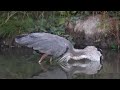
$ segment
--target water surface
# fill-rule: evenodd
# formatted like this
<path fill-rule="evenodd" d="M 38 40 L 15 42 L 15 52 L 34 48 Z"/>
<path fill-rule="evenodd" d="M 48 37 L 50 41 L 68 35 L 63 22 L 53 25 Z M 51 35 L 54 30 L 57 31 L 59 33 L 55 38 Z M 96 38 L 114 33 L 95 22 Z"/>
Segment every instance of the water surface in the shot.
<path fill-rule="evenodd" d="M 100 62 L 90 62 L 88 66 L 86 67 L 75 67 L 71 70 L 72 71 L 66 72 L 56 64 L 53 61 L 51 65 L 49 61 L 49 56 L 43 63 L 43 67 L 44 65 L 45 71 L 38 63 L 38 62 L 40 55 L 34 53 L 32 49 L 24 48 L 4 48 L 0 50 L 0 78 L 3 79 L 30 79 L 65 79 L 69 78 L 76 79 L 119 79 L 120 77 L 120 53 L 116 51 L 110 50 L 103 50 L 103 54 L 104 58 L 102 61 L 102 63 Z"/>

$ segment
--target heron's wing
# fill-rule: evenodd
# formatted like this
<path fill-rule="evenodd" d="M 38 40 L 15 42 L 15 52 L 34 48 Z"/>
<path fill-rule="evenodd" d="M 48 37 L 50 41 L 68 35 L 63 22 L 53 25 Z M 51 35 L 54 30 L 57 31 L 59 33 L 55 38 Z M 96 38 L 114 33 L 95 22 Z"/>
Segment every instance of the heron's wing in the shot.
<path fill-rule="evenodd" d="M 45 54 L 56 56 L 56 57 L 62 55 L 66 50 L 69 45 L 68 46 L 68 41 L 67 40 L 56 35 L 49 34 L 43 33 L 42 34 L 38 33 L 32 33 L 34 34 L 30 34 L 29 37 L 30 40 L 28 44 L 26 44 L 27 47 L 31 47 L 35 50 L 38 50 L 42 53 L 47 53 Z"/>

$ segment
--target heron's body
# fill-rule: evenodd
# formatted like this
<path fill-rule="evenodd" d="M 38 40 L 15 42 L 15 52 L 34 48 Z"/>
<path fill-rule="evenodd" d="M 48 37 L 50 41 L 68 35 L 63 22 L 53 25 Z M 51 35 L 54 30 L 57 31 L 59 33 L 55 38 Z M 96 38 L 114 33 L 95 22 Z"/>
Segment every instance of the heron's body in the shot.
<path fill-rule="evenodd" d="M 43 57 L 41 57 L 40 61 L 38 62 L 40 62 L 48 55 L 50 55 L 56 58 L 60 58 L 59 61 L 61 62 L 65 61 L 66 62 L 71 59 L 75 60 L 79 60 L 85 58 L 87 58 L 94 61 L 99 61 L 101 56 L 102 56 L 100 52 L 98 51 L 96 47 L 92 46 L 89 46 L 84 49 L 75 49 L 71 43 L 71 42 L 64 38 L 59 36 L 48 33 L 30 33 L 32 34 L 21 35 L 16 37 L 15 40 L 18 44 L 32 48 L 35 50 L 37 50 L 41 53 L 44 53 Z"/>
<path fill-rule="evenodd" d="M 25 35 L 22 37 L 23 36 L 19 37 L 21 36 L 16 37 L 15 41 L 19 44 L 32 48 L 35 50 L 37 50 L 42 53 L 47 53 L 45 54 L 52 55 L 54 57 L 58 57 L 62 55 L 62 54 L 66 52 L 67 48 L 71 49 L 72 48 L 72 44 L 67 40 L 62 37 L 55 35 L 47 33 L 30 33 L 32 34 Z"/>

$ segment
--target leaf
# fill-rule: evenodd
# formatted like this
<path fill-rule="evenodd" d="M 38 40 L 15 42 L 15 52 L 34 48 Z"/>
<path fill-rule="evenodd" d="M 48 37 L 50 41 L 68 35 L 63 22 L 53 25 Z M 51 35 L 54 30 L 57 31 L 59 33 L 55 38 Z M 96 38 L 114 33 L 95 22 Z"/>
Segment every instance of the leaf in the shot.
<path fill-rule="evenodd" d="M 59 21 L 59 25 L 66 23 L 65 22 L 65 18 L 60 18 Z"/>

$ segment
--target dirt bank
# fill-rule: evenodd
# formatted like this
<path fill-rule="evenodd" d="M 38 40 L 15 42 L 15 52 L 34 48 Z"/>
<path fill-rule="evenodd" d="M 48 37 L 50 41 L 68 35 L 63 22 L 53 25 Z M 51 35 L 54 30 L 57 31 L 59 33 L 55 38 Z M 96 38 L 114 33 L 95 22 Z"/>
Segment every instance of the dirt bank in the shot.
<path fill-rule="evenodd" d="M 79 48 L 85 47 L 89 45 L 93 45 L 101 48 L 113 48 L 118 47 L 120 43 L 118 42 L 120 42 L 119 37 L 120 33 L 119 32 L 119 20 L 115 18 L 111 17 L 110 17 L 107 15 L 95 15 L 97 16 L 92 16 L 86 17 L 86 18 L 82 20 L 80 19 L 74 22 L 76 23 L 73 23 L 73 21 L 66 22 L 65 27 L 65 32 L 73 37 L 73 41 L 75 42 L 75 46 Z"/>

